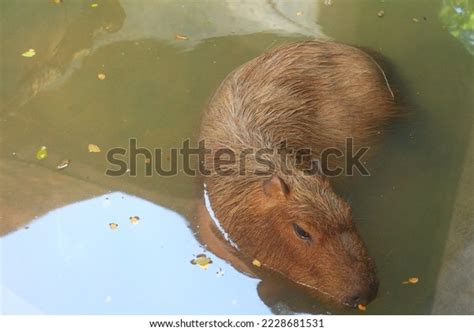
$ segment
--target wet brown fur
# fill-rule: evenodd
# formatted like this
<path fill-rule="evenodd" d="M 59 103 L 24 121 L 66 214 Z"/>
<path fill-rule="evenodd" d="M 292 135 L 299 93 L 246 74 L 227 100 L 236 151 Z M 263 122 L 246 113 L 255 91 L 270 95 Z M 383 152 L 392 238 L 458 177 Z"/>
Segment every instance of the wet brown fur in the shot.
<path fill-rule="evenodd" d="M 202 120 L 201 137 L 212 150 L 227 148 L 237 153 L 249 148 L 277 148 L 283 139 L 293 149 L 310 148 L 316 159 L 324 148 L 333 147 L 344 150 L 346 138 L 353 138 L 356 146 L 371 146 L 380 129 L 396 114 L 392 92 L 383 71 L 371 57 L 357 48 L 333 42 L 310 41 L 284 45 L 253 59 L 231 73 L 222 83 L 211 100 Z M 234 172 L 226 177 L 213 172 L 205 181 L 212 207 L 217 217 L 234 242 L 238 244 L 243 253 L 259 260 L 266 266 L 281 273 L 294 281 L 324 293 L 340 302 L 350 304 L 367 303 L 375 296 L 378 285 L 374 264 L 368 255 L 367 250 L 353 223 L 350 206 L 333 191 L 328 180 L 320 175 L 306 176 L 295 164 L 290 164 L 293 175 L 285 175 L 279 156 L 266 155 L 266 158 L 275 168 L 273 175 L 257 176 L 255 170 L 268 168 L 256 161 L 254 156 L 247 155 L 244 171 L 237 164 L 226 167 Z M 293 227 L 295 223 L 311 235 L 311 240 L 305 241 L 295 235 Z M 205 166 L 212 171 L 215 160 L 213 154 L 205 158 Z"/>

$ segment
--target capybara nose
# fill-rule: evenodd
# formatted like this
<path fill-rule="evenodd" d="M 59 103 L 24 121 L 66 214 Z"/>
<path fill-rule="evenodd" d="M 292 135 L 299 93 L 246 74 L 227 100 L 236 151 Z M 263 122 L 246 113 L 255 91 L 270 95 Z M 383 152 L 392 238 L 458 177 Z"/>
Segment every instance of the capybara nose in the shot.
<path fill-rule="evenodd" d="M 378 291 L 378 287 L 379 285 L 378 281 L 374 281 L 366 288 L 357 291 L 348 297 L 345 301 L 346 304 L 350 306 L 354 307 L 360 304 L 361 304 L 365 305 L 372 301 L 376 296 Z"/>
<path fill-rule="evenodd" d="M 346 304 L 352 307 L 354 307 L 360 304 L 362 304 L 366 305 L 368 302 L 367 296 L 361 293 L 360 294 L 356 294 L 350 297 L 346 300 Z"/>

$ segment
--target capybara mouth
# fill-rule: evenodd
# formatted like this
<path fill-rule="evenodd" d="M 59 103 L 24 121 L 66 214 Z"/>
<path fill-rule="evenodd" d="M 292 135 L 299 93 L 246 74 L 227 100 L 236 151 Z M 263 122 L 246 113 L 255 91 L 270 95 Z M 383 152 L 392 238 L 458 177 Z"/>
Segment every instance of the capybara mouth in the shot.
<path fill-rule="evenodd" d="M 348 297 L 343 300 L 343 304 L 348 307 L 355 308 L 361 305 L 366 305 L 373 301 L 376 297 L 378 292 L 379 282 L 377 279 L 369 284 L 365 289 L 360 290 Z"/>

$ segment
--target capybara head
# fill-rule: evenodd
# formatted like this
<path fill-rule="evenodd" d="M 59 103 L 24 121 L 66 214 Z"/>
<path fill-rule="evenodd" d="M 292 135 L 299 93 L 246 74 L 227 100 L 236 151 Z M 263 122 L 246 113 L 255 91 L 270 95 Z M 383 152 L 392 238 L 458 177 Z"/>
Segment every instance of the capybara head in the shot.
<path fill-rule="evenodd" d="M 373 260 L 367 255 L 367 250 L 353 223 L 350 206 L 333 191 L 327 179 L 321 176 L 310 176 L 306 175 L 286 176 L 275 174 L 273 176 L 246 183 L 247 190 L 252 193 L 241 201 L 240 206 L 245 205 L 228 225 L 229 234 L 239 246 L 244 253 L 258 260 L 265 266 L 282 274 L 297 283 L 313 289 L 339 302 L 349 306 L 360 304 L 366 304 L 376 297 L 378 286 Z"/>

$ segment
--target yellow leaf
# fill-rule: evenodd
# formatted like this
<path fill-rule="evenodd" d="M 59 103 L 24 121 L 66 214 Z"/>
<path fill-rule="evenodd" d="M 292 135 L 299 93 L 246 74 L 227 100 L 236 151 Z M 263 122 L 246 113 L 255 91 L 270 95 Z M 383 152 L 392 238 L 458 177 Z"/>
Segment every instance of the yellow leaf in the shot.
<path fill-rule="evenodd" d="M 42 160 L 46 158 L 48 153 L 47 151 L 47 147 L 46 146 L 42 146 L 37 152 L 36 154 L 36 158 L 39 160 Z"/>
<path fill-rule="evenodd" d="M 90 7 L 95 8 L 99 6 L 99 4 L 95 3 L 94 3 L 90 5 L 92 6 Z"/>
<path fill-rule="evenodd" d="M 93 144 L 89 144 L 88 147 L 89 152 L 93 153 L 97 153 L 101 151 L 99 147 L 97 145 Z"/>
<path fill-rule="evenodd" d="M 417 277 L 411 277 L 409 278 L 408 279 L 408 280 L 402 282 L 402 284 L 406 285 L 407 284 L 415 284 L 419 282 L 419 278 Z"/>
<path fill-rule="evenodd" d="M 129 217 L 129 218 L 131 222 L 131 224 L 135 225 L 139 223 L 139 219 L 141 219 L 137 216 L 133 216 Z"/>
<path fill-rule="evenodd" d="M 358 304 L 358 306 L 357 306 L 359 310 L 364 311 L 366 311 L 366 306 L 362 304 Z"/>
<path fill-rule="evenodd" d="M 410 284 L 414 284 L 418 283 L 419 279 L 418 277 L 410 277 L 408 280 L 408 281 Z"/>
<path fill-rule="evenodd" d="M 191 264 L 196 265 L 205 270 L 209 267 L 209 265 L 213 263 L 213 261 L 208 257 L 204 254 L 198 254 L 195 259 L 191 260 Z"/>
<path fill-rule="evenodd" d="M 106 79 L 106 75 L 103 73 L 99 73 L 97 77 L 98 77 L 99 80 L 105 80 Z"/>
<path fill-rule="evenodd" d="M 189 38 L 185 35 L 180 34 L 176 34 L 175 37 L 176 40 L 188 40 Z"/>
<path fill-rule="evenodd" d="M 57 169 L 60 170 L 64 169 L 69 166 L 70 162 L 70 160 L 66 159 L 67 160 L 63 160 L 58 166 L 57 164 Z"/>
<path fill-rule="evenodd" d="M 36 53 L 35 49 L 30 49 L 28 50 L 21 54 L 23 55 L 21 56 L 25 57 L 30 58 L 35 56 L 36 54 Z"/>
<path fill-rule="evenodd" d="M 257 267 L 261 267 L 261 262 L 259 260 L 255 259 L 252 261 L 252 264 Z"/>

